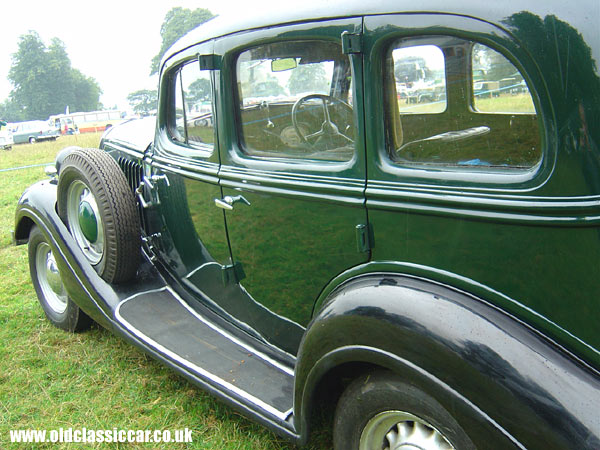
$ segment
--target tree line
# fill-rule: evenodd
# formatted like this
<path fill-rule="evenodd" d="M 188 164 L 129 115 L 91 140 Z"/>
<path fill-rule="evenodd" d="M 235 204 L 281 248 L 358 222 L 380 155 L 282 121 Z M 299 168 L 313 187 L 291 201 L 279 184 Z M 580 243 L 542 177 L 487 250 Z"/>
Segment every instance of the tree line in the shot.
<path fill-rule="evenodd" d="M 103 91 L 95 79 L 72 67 L 65 45 L 59 38 L 53 38 L 48 46 L 42 40 L 37 32 L 32 31 L 19 37 L 18 49 L 12 56 L 12 62 L 8 77 L 12 87 L 9 97 L 0 104 L 0 118 L 12 122 L 31 120 L 45 120 L 51 115 L 63 112 L 68 105 L 71 111 L 91 111 L 103 108 L 99 98 Z M 194 10 L 178 7 L 170 10 L 164 18 L 160 32 L 162 42 L 159 51 L 150 62 L 150 75 L 158 72 L 161 59 L 171 45 L 190 30 L 215 16 L 208 10 L 200 8 Z M 128 99 L 135 113 L 146 114 L 156 109 L 157 90 L 140 90 L 129 94 Z"/>
<path fill-rule="evenodd" d="M 12 56 L 12 63 L 8 76 L 13 88 L 8 99 L 0 105 L 0 116 L 12 122 L 40 119 L 47 119 L 49 115 L 64 111 L 68 104 L 72 110 L 87 111 L 97 109 L 102 91 L 96 80 L 85 75 L 80 71 L 72 67 L 64 44 L 59 38 L 53 38 L 49 46 L 45 45 L 38 33 L 32 31 L 19 37 L 18 50 Z"/>

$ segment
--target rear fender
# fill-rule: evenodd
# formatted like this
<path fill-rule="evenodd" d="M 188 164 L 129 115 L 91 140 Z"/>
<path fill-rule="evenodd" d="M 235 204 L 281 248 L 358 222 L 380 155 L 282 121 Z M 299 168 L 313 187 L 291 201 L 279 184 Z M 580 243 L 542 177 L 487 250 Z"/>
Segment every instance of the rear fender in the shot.
<path fill-rule="evenodd" d="M 298 356 L 295 393 L 295 415 L 298 429 L 306 430 L 314 400 L 313 396 L 322 381 L 335 369 L 358 362 L 391 370 L 406 381 L 433 395 L 465 429 L 477 447 L 490 448 L 490 441 L 498 448 L 505 448 L 510 442 L 515 447 L 550 448 L 598 448 L 600 444 L 600 421 L 597 414 L 597 406 L 600 402 L 600 384 L 598 373 L 577 363 L 558 347 L 522 322 L 481 300 L 451 288 L 425 280 L 396 274 L 370 274 L 350 280 L 331 293 L 305 333 Z"/>

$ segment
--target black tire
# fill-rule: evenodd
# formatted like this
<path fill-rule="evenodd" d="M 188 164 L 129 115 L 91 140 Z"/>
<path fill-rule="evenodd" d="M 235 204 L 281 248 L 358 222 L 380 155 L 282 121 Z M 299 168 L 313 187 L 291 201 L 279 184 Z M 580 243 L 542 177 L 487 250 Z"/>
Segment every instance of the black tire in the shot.
<path fill-rule="evenodd" d="M 57 327 L 70 332 L 76 332 L 88 329 L 92 323 L 92 319 L 83 312 L 67 295 L 54 259 L 51 248 L 45 236 L 38 227 L 34 226 L 31 231 L 29 237 L 28 251 L 31 279 L 39 301 L 49 321 Z"/>
<path fill-rule="evenodd" d="M 35 144 L 37 141 L 35 137 L 30 137 L 29 139 L 29 143 L 31 144 Z"/>
<path fill-rule="evenodd" d="M 421 448 L 425 450 L 442 449 L 471 450 L 475 448 L 468 436 L 448 411 L 432 397 L 414 386 L 406 383 L 390 372 L 381 371 L 362 376 L 353 381 L 343 393 L 336 408 L 334 427 L 334 450 L 355 450 L 360 449 L 377 450 L 395 448 L 402 443 L 410 448 Z M 435 435 L 436 440 L 418 441 L 425 430 L 429 436 Z"/>
<path fill-rule="evenodd" d="M 128 281 L 134 277 L 140 262 L 141 248 L 140 222 L 134 196 L 120 167 L 108 154 L 98 149 L 76 149 L 66 156 L 61 165 L 57 190 L 58 212 L 89 261 L 101 277 L 109 283 L 120 283 Z M 87 219 L 82 218 L 82 208 L 87 210 Z"/>

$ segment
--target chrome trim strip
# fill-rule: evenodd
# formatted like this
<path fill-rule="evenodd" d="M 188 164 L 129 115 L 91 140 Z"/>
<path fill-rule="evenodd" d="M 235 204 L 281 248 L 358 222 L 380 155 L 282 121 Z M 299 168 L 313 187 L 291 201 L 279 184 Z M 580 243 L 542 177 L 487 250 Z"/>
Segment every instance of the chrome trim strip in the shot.
<path fill-rule="evenodd" d="M 193 270 L 186 275 L 185 278 L 188 279 L 191 277 L 200 270 L 210 265 L 215 265 L 220 266 L 222 265 L 216 262 L 206 262 Z"/>
<path fill-rule="evenodd" d="M 121 301 L 115 310 L 115 316 L 120 323 L 132 333 L 143 341 L 151 345 L 152 347 L 180 364 L 243 398 L 281 420 L 284 421 L 292 414 L 293 408 L 286 411 L 281 411 L 266 403 L 260 399 L 222 379 L 191 362 L 163 346 L 134 327 L 121 316 L 120 309 L 123 304 L 141 295 L 153 292 L 159 292 L 167 289 L 182 305 L 196 317 L 212 329 L 228 339 L 235 343 L 288 374 L 293 375 L 293 371 L 283 370 L 284 366 L 272 360 L 267 356 L 255 351 L 246 345 L 242 345 L 240 341 L 230 336 L 229 334 L 210 323 L 188 307 L 178 295 L 169 287 L 162 288 L 135 294 Z"/>

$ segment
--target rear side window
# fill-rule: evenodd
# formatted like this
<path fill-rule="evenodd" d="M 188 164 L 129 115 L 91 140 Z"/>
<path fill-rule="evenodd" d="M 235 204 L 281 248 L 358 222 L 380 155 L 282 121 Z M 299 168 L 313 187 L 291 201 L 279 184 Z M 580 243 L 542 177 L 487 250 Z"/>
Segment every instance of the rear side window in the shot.
<path fill-rule="evenodd" d="M 474 44 L 471 54 L 472 74 L 473 104 L 475 111 L 482 113 L 502 113 L 507 114 L 516 113 L 535 114 L 534 103 L 524 78 L 511 62 L 498 52 L 481 44 Z"/>
<path fill-rule="evenodd" d="M 403 114 L 431 114 L 444 112 L 447 106 L 446 94 L 445 60 L 441 49 L 434 45 L 416 45 L 414 46 L 401 47 L 393 51 L 393 61 L 394 79 L 398 101 L 398 111 Z"/>
<path fill-rule="evenodd" d="M 201 70 L 198 61 L 194 61 L 183 66 L 178 70 L 174 79 L 172 109 L 170 128 L 170 135 L 173 140 L 195 148 L 213 148 L 215 138 L 213 112 L 213 95 L 210 70 Z"/>
<path fill-rule="evenodd" d="M 534 102 L 525 78 L 513 63 L 497 51 L 481 44 L 453 37 L 434 36 L 425 38 L 398 41 L 389 49 L 385 63 L 386 132 L 390 158 L 397 164 L 409 167 L 433 167 L 457 170 L 494 170 L 503 171 L 530 170 L 541 162 L 542 154 L 539 125 Z"/>

